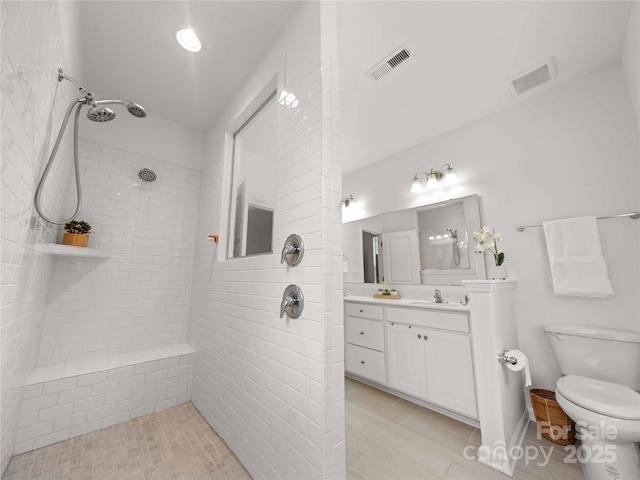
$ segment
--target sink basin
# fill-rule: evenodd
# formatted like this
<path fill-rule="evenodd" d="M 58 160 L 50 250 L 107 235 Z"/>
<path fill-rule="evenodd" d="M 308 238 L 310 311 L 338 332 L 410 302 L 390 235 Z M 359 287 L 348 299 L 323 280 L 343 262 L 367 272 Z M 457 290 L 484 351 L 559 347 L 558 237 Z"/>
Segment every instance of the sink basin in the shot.
<path fill-rule="evenodd" d="M 438 306 L 457 307 L 461 307 L 462 305 L 458 303 L 449 303 L 445 302 L 439 303 L 433 301 L 423 300 L 421 301 L 412 301 L 408 304 L 413 305 Z"/>

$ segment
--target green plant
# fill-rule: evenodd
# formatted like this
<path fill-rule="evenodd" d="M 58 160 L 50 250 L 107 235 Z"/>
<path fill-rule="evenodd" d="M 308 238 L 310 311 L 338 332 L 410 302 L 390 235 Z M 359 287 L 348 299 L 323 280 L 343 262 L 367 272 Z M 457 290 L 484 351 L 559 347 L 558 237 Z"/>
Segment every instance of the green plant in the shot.
<path fill-rule="evenodd" d="M 495 265 L 499 266 L 503 264 L 505 257 L 503 252 L 499 252 L 497 244 L 502 240 L 502 236 L 500 233 L 496 233 L 493 228 L 484 226 L 479 232 L 474 231 L 473 237 L 477 244 L 474 251 L 478 254 L 483 253 L 488 250 L 494 255 Z"/>
<path fill-rule="evenodd" d="M 76 221 L 74 220 L 69 222 L 64 225 L 65 231 L 69 233 L 80 234 L 88 234 L 91 229 L 91 225 L 84 221 Z"/>

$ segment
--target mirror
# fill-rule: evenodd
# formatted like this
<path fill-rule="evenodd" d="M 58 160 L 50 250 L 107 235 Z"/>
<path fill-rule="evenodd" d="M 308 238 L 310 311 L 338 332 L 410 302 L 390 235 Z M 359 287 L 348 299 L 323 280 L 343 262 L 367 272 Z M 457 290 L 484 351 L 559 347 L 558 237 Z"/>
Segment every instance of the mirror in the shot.
<path fill-rule="evenodd" d="M 477 194 L 461 198 L 375 216 L 343 224 L 343 251 L 345 256 L 344 283 L 357 283 L 422 284 L 451 285 L 458 284 L 463 280 L 486 279 L 484 255 L 474 255 L 473 232 L 481 229 L 479 205 Z"/>
<path fill-rule="evenodd" d="M 229 243 L 228 258 L 262 254 L 273 252 L 273 218 L 274 214 L 277 135 L 277 109 L 276 94 L 274 91 L 233 135 L 233 166 L 229 230 L 229 238 L 234 240 Z"/>

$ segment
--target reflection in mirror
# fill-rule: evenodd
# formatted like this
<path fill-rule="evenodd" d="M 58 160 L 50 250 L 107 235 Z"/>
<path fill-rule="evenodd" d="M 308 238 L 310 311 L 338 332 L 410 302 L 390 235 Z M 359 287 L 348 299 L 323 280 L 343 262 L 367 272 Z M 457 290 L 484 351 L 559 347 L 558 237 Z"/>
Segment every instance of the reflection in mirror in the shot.
<path fill-rule="evenodd" d="M 234 240 L 229 244 L 228 258 L 269 253 L 273 252 L 273 222 L 275 195 L 275 172 L 277 141 L 276 121 L 277 105 L 275 98 L 275 91 L 269 97 L 233 135 L 233 170 L 230 218 L 229 227 L 229 238 Z"/>
<path fill-rule="evenodd" d="M 481 226 L 478 199 L 476 195 L 461 198 L 401 211 L 393 212 L 343 224 L 343 250 L 351 258 L 363 260 L 361 266 L 356 263 L 345 275 L 345 283 L 436 284 L 458 284 L 463 280 L 486 279 L 484 256 L 473 255 L 469 248 L 469 243 L 473 230 L 479 230 Z"/>
<path fill-rule="evenodd" d="M 450 204 L 418 212 L 419 237 L 420 247 L 421 270 L 444 269 L 469 269 L 468 243 L 467 232 L 465 228 L 464 214 L 462 202 L 455 202 Z"/>
<path fill-rule="evenodd" d="M 380 283 L 382 282 L 379 268 L 381 259 L 379 252 L 379 242 L 382 240 L 378 233 L 366 231 L 362 230 L 363 257 L 364 261 L 364 283 Z"/>

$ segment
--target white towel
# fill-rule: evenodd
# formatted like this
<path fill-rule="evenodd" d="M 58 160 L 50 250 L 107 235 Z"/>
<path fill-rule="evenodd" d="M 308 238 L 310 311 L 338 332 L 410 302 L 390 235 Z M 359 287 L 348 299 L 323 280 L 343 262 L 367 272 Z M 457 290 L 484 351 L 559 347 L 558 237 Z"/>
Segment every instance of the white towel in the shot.
<path fill-rule="evenodd" d="M 603 257 L 596 217 L 581 217 L 543 223 L 555 294 L 592 297 L 602 297 L 613 294 L 606 263 Z"/>

